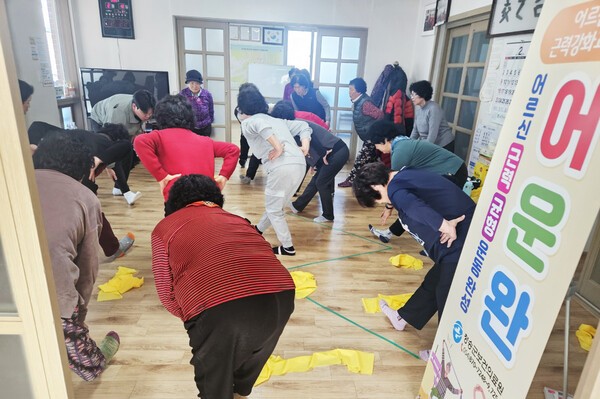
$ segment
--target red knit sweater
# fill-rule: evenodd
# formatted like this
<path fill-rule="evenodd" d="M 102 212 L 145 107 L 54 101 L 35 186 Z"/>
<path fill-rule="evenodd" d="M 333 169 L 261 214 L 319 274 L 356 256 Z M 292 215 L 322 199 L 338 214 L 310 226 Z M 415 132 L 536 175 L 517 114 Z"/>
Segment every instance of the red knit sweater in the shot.
<path fill-rule="evenodd" d="M 135 150 L 142 163 L 158 182 L 162 180 L 169 174 L 174 175 L 200 174 L 214 178 L 215 174 L 214 157 L 220 157 L 225 158 L 219 174 L 229 179 L 236 167 L 239 156 L 239 148 L 235 145 L 230 143 L 215 141 L 207 137 L 198 135 L 187 129 L 175 128 L 168 129 L 157 130 L 136 137 L 134 143 Z M 172 179 L 164 189 L 163 194 L 166 201 L 170 188 L 177 179 Z"/>
<path fill-rule="evenodd" d="M 289 273 L 274 255 L 270 245 L 251 225 L 247 220 L 216 207 L 208 207 L 199 203 L 195 203 L 168 216 L 157 225 L 152 233 L 152 268 L 158 295 L 164 307 L 172 314 L 186 321 L 206 310 L 222 303 L 245 297 L 296 289 Z"/>

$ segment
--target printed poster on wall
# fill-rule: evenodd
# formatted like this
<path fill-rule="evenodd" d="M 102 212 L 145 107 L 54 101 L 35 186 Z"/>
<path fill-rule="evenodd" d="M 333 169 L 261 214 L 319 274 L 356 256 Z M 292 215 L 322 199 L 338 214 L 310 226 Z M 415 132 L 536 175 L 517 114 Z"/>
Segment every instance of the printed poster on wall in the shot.
<path fill-rule="evenodd" d="M 284 46 L 274 46 L 254 44 L 239 42 L 230 44 L 231 82 L 232 89 L 237 90 L 240 85 L 248 81 L 248 68 L 250 64 L 258 64 L 283 65 L 284 56 L 283 49 Z"/>
<path fill-rule="evenodd" d="M 567 0 L 545 3 L 502 130 L 444 310 L 420 388 L 419 398 L 525 398 L 580 257 L 600 207 L 600 157 L 598 146 L 600 131 L 600 12 L 600 0 L 588 1 Z"/>
<path fill-rule="evenodd" d="M 514 42 L 506 44 L 500 67 L 500 72 L 497 84 L 494 90 L 494 95 L 491 107 L 491 121 L 503 125 L 512 97 L 513 98 L 518 80 L 529 49 L 530 42 Z"/>
<path fill-rule="evenodd" d="M 490 124 L 482 123 L 477 126 L 474 135 L 469 158 L 469 162 L 467 166 L 469 175 L 472 175 L 475 165 L 482 150 L 485 150 L 488 146 L 495 147 L 500 131 L 500 127 L 495 124 Z"/>

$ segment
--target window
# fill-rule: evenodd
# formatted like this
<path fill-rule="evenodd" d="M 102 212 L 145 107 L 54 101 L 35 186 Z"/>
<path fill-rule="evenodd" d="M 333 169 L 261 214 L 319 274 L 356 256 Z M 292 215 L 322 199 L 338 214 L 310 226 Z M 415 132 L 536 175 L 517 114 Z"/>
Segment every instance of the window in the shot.
<path fill-rule="evenodd" d="M 85 120 L 83 116 L 83 109 L 78 94 L 78 76 L 75 63 L 74 44 L 71 34 L 68 0 L 40 0 L 44 20 L 50 60 L 55 88 L 62 89 L 62 96 L 57 91 L 57 104 L 62 128 L 85 128 Z"/>
<path fill-rule="evenodd" d="M 306 69 L 312 72 L 313 58 L 313 51 L 314 47 L 313 44 L 315 33 L 310 31 L 301 31 L 289 30 L 287 34 L 287 60 L 286 65 L 293 66 L 299 69 Z"/>
<path fill-rule="evenodd" d="M 489 40 L 486 35 L 487 21 L 474 23 L 449 30 L 446 39 L 446 46 L 447 50 L 442 68 L 442 82 L 438 93 L 440 104 L 450 125 L 455 133 L 455 153 L 466 161 L 470 153 L 470 147 L 479 105 L 479 95 L 483 81 L 486 62 L 490 46 Z"/>
<path fill-rule="evenodd" d="M 51 0 L 41 0 L 47 42 L 48 42 L 49 55 L 53 76 L 55 86 L 64 86 L 65 80 L 65 75 L 63 67 L 58 30 L 55 1 Z"/>

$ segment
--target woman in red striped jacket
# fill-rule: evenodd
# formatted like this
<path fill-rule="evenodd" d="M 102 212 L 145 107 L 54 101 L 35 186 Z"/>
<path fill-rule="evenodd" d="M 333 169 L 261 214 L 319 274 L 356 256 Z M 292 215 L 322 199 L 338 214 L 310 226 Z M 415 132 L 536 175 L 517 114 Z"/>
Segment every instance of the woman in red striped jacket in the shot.
<path fill-rule="evenodd" d="M 195 379 L 201 398 L 243 398 L 249 394 L 264 365 L 273 351 L 294 308 L 295 285 L 287 269 L 278 261 L 269 244 L 247 220 L 222 209 L 224 200 L 219 187 L 210 177 L 199 175 L 186 175 L 177 180 L 170 191 L 166 207 L 166 217 L 152 231 L 152 268 L 159 299 L 168 311 L 183 321 L 188 334 L 193 356 L 190 362 L 195 368 Z"/>

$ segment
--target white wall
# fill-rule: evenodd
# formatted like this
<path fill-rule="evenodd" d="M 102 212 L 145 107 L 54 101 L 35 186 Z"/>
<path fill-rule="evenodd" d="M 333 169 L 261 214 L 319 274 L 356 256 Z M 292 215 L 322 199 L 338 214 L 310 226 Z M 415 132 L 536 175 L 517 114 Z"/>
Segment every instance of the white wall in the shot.
<path fill-rule="evenodd" d="M 418 15 L 418 22 L 415 29 L 414 43 L 410 59 L 411 63 L 404 68 L 408 75 L 408 79 L 409 83 L 421 80 L 429 80 L 433 60 L 435 41 L 435 35 L 423 36 L 421 32 L 424 15 L 423 11 L 425 7 L 431 4 L 435 5 L 435 0 L 419 0 L 418 10 L 409 17 L 414 18 Z M 492 4 L 492 0 L 451 0 L 450 13 L 449 17 L 451 17 Z M 436 27 L 436 33 L 439 28 Z"/>
<path fill-rule="evenodd" d="M 409 85 L 413 82 L 424 80 L 429 80 L 431 66 L 433 59 L 435 40 L 435 35 L 428 35 L 424 36 L 422 32 L 424 20 L 424 11 L 426 7 L 432 4 L 435 6 L 435 0 L 420 0 L 418 6 L 418 10 L 410 17 L 418 19 L 417 23 L 414 29 L 414 43 L 410 58 L 411 64 L 404 69 L 407 72 Z M 437 33 L 437 26 L 435 30 Z"/>
<path fill-rule="evenodd" d="M 419 0 L 306 0 L 299 2 L 260 0 L 249 1 L 243 0 L 214 1 L 210 0 L 134 0 L 132 5 L 136 40 L 102 38 L 101 34 L 98 2 L 94 0 L 78 0 L 71 2 L 73 6 L 74 26 L 81 67 L 92 67 L 122 69 L 164 70 L 169 72 L 171 92 L 178 89 L 176 44 L 174 22 L 174 16 L 295 24 L 356 27 L 368 28 L 367 56 L 364 77 L 371 88 L 386 64 L 392 63 L 397 59 L 408 74 L 415 47 L 415 38 Z M 429 65 L 431 58 L 422 61 Z M 427 37 L 431 42 L 433 37 Z"/>
<path fill-rule="evenodd" d="M 30 44 L 30 38 L 42 38 L 45 45 L 45 30 L 40 0 L 7 0 L 6 5 L 13 50 L 18 78 L 25 81 L 34 87 L 34 92 L 29 110 L 26 116 L 28 127 L 35 119 L 59 126 L 60 122 L 54 88 L 41 86 L 41 77 L 40 60 L 32 60 L 32 48 Z"/>
<path fill-rule="evenodd" d="M 369 93 L 385 65 L 398 61 L 400 65 L 409 76 L 414 73 L 413 66 L 415 42 L 417 32 L 417 17 L 419 10 L 419 1 L 387 1 L 375 0 L 370 17 L 368 28 L 368 37 L 365 72 L 365 79 L 368 84 Z M 432 41 L 433 36 L 427 37 Z"/>
<path fill-rule="evenodd" d="M 450 6 L 450 11 L 449 18 L 466 12 L 486 6 L 491 6 L 493 0 L 452 0 Z"/>

